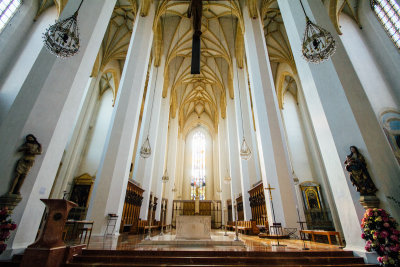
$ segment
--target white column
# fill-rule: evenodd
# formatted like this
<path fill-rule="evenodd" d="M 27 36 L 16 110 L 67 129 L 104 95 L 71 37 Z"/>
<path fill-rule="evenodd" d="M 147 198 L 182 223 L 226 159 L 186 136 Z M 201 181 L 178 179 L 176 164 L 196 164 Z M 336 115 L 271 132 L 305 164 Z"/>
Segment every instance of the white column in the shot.
<path fill-rule="evenodd" d="M 246 62 L 243 69 L 244 83 L 244 88 L 241 87 L 241 97 L 243 98 L 242 102 L 244 107 L 244 121 L 248 120 L 248 127 L 245 127 L 245 131 L 246 135 L 251 137 L 249 141 L 251 142 L 252 152 L 252 158 L 249 160 L 253 161 L 254 167 L 254 173 L 251 174 L 254 175 L 254 178 L 250 177 L 251 185 L 256 183 L 261 180 L 260 167 L 259 155 L 258 150 L 256 135 L 254 127 L 252 108 L 252 101 L 250 94 L 249 82 L 248 77 L 245 70 L 248 68 Z"/>
<path fill-rule="evenodd" d="M 153 183 L 152 187 L 154 190 L 156 196 L 159 200 L 156 209 L 155 219 L 160 221 L 161 206 L 161 202 L 163 197 L 162 190 L 166 184 L 163 184 L 161 179 L 164 173 L 165 165 L 168 131 L 168 125 L 170 106 L 170 96 L 169 92 L 166 98 L 162 98 L 163 82 L 160 82 L 160 86 L 157 89 L 159 94 L 155 94 L 159 99 L 155 101 L 154 105 L 158 105 L 158 115 L 157 128 L 156 135 L 157 133 L 156 145 L 154 150 L 153 179 Z M 163 77 L 164 69 L 160 67 L 159 73 L 160 71 L 159 81 L 163 81 Z M 160 66 L 164 66 L 164 60 L 163 58 Z M 153 110 L 156 111 L 156 108 Z"/>
<path fill-rule="evenodd" d="M 170 179 L 166 187 L 165 195 L 168 199 L 167 211 L 167 215 L 166 219 L 167 225 L 171 224 L 172 216 L 173 201 L 176 196 L 172 190 L 176 184 L 177 169 L 178 147 L 178 119 L 176 116 L 173 120 L 172 117 L 169 122 L 168 150 L 167 159 L 167 168 Z"/>
<path fill-rule="evenodd" d="M 156 166 L 155 163 L 159 155 L 160 151 L 159 143 L 158 139 L 159 135 L 159 123 L 162 99 L 163 75 L 164 64 L 163 63 L 158 67 L 154 67 L 151 81 L 148 88 L 151 91 L 147 100 L 149 102 L 148 107 L 146 122 L 148 128 L 144 127 L 145 132 L 143 141 L 148 135 L 152 151 L 151 156 L 145 159 L 141 158 L 139 162 L 143 162 L 142 172 L 143 174 L 141 178 L 142 189 L 144 189 L 143 198 L 140 214 L 140 219 L 147 220 L 148 209 L 150 198 L 150 194 L 152 189 L 156 190 L 154 182 L 161 179 L 161 176 L 157 178 L 154 170 Z M 158 198 L 157 210 L 159 209 L 160 199 L 154 190 L 152 195 Z M 143 144 L 137 144 L 140 146 Z"/>
<path fill-rule="evenodd" d="M 322 4 L 313 0 L 312 9 L 307 1 L 303 1 L 307 13 L 310 19 L 329 31 L 336 40 L 337 47 L 335 55 L 325 63 L 316 65 L 307 63 L 302 57 L 300 50 L 305 24 L 304 14 L 299 3 L 294 3 L 284 0 L 278 0 L 296 63 L 303 89 L 304 95 L 327 174 L 336 206 L 339 211 L 339 215 L 348 248 L 364 252 L 364 242 L 361 238 L 361 229 L 359 224 L 364 212 L 359 202 L 359 195 L 352 186 L 342 163 L 349 152 L 349 146 L 356 145 L 366 159 L 370 173 L 378 189 L 378 196 L 382 202 L 382 206 L 392 212 L 395 217 L 399 218 L 399 210 L 388 205 L 385 195 L 398 195 L 399 178 L 399 168 L 369 101 L 346 52 Z"/>
<path fill-rule="evenodd" d="M 242 166 L 241 161 L 239 154 L 240 148 L 238 136 L 235 109 L 235 101 L 233 100 L 227 95 L 227 117 L 226 121 L 227 125 L 227 134 L 229 157 L 229 167 L 231 179 L 230 185 L 231 191 L 232 208 L 233 212 L 233 216 L 235 216 L 236 212 L 234 205 L 236 199 L 241 191 L 242 170 Z"/>
<path fill-rule="evenodd" d="M 3 186 L 0 191 L 1 196 L 9 190 L 8 184 L 12 180 L 15 162 L 21 156 L 16 152 L 27 134 L 32 133 L 37 137 L 43 148 L 43 154 L 36 157 L 35 163 L 25 180 L 21 190 L 22 200 L 14 211 L 13 219 L 18 225 L 16 232 L 8 243 L 10 249 L 24 248 L 34 241 L 44 208 L 40 198 L 48 198 L 55 175 L 74 122 L 84 93 L 84 89 L 107 26 L 104 22 L 109 20 L 114 7 L 115 1 L 91 0 L 84 3 L 79 13 L 80 39 L 81 43 L 80 52 L 76 55 L 68 59 L 59 59 L 52 55 L 44 48 L 40 53 L 0 129 L 0 144 L 2 148 L 2 158 L 0 165 Z M 72 1 L 65 7 L 62 17 L 70 16 L 76 9 L 79 3 Z"/>
<path fill-rule="evenodd" d="M 227 199 L 229 199 L 231 193 L 230 186 L 224 182 L 225 177 L 230 176 L 228 168 L 229 160 L 229 155 L 225 152 L 229 151 L 227 140 L 228 140 L 226 132 L 226 126 L 228 120 L 224 119 L 219 121 L 218 128 L 219 150 L 219 165 L 220 163 L 219 169 L 220 179 L 219 183 L 221 187 L 222 193 L 221 191 L 222 213 L 222 224 L 225 225 L 227 213 Z"/>
<path fill-rule="evenodd" d="M 94 186 L 87 217 L 95 221 L 93 232 L 94 235 L 103 235 L 107 223 L 107 214 L 114 213 L 119 216 L 115 232 L 119 231 L 120 222 L 123 208 L 133 150 L 138 124 L 141 105 L 146 76 L 146 66 L 148 65 L 153 38 L 153 33 L 152 28 L 155 11 L 155 4 L 152 3 L 147 17 L 137 16 L 133 30 L 115 105 L 111 121 L 111 126 L 106 139 L 104 151 L 100 165 L 99 171 Z"/>
<path fill-rule="evenodd" d="M 265 42 L 262 22 L 259 15 L 257 19 L 252 19 L 249 15 L 247 4 L 245 5 L 243 13 L 245 28 L 245 34 L 244 39 L 252 94 L 254 107 L 257 132 L 256 132 L 260 161 L 261 172 L 264 188 L 269 184 L 276 189 L 272 191 L 276 222 L 281 223 L 285 227 L 297 227 L 296 219 L 295 196 L 293 181 L 290 170 L 286 144 L 284 136 L 284 132 L 277 102 L 277 98 L 273 80 L 272 73 Z M 271 226 L 273 222 L 272 210 L 268 209 L 268 219 Z M 265 192 L 267 200 L 267 207 L 272 207 L 269 198 L 269 193 Z"/>
<path fill-rule="evenodd" d="M 234 60 L 234 93 L 235 97 L 234 99 L 235 109 L 236 129 L 238 146 L 240 151 L 241 146 L 244 137 L 251 151 L 253 150 L 252 140 L 251 140 L 249 132 L 249 121 L 242 119 L 248 117 L 246 112 L 248 112 L 246 103 L 243 98 L 246 95 L 242 95 L 245 87 L 246 89 L 243 70 L 237 70 L 236 60 Z M 251 165 L 252 161 L 252 157 L 248 160 L 244 160 L 239 157 L 239 161 L 241 173 L 240 187 L 242 195 L 244 218 L 245 221 L 250 220 L 252 217 L 248 191 L 250 190 L 250 173 L 255 172 Z"/>

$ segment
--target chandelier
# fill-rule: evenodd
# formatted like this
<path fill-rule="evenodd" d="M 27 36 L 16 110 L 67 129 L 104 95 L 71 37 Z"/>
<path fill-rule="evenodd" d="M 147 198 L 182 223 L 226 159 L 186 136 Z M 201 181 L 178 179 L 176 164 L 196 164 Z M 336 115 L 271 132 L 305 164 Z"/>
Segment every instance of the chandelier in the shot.
<path fill-rule="evenodd" d="M 156 78 L 154 87 L 153 92 L 151 109 L 149 125 L 148 126 L 148 130 L 147 137 L 145 141 L 142 145 L 140 151 L 140 156 L 145 159 L 151 156 L 151 148 L 149 140 L 149 133 L 151 125 L 152 115 L 154 99 L 155 92 L 157 84 L 158 74 L 158 68 L 157 66 Z"/>
<path fill-rule="evenodd" d="M 243 118 L 241 100 L 241 94 L 239 85 L 238 66 L 236 61 L 236 70 L 237 86 L 239 94 L 239 102 L 241 119 L 241 123 L 243 140 L 240 150 L 240 157 L 244 160 L 249 160 L 251 157 L 251 151 L 247 144 L 247 143 L 245 140 L 245 135 L 243 122 Z M 234 30 L 233 24 L 234 26 L 233 19 L 233 14 L 232 10 L 233 8 L 232 3 L 230 0 L 231 8 L 231 14 L 232 32 L 234 37 Z"/>
<path fill-rule="evenodd" d="M 247 144 L 246 140 L 245 139 L 244 137 L 243 140 L 243 141 L 241 145 L 240 154 L 241 158 L 245 160 L 249 160 L 251 157 L 251 151 Z"/>
<path fill-rule="evenodd" d="M 167 183 L 169 181 L 169 177 L 166 169 L 162 177 L 162 181 L 163 183 Z"/>
<path fill-rule="evenodd" d="M 231 180 L 231 177 L 230 176 L 226 176 L 224 179 L 224 183 L 226 184 L 230 184 Z"/>
<path fill-rule="evenodd" d="M 142 158 L 146 158 L 150 157 L 151 153 L 151 148 L 149 140 L 149 139 L 148 135 L 140 150 L 140 155 Z"/>
<path fill-rule="evenodd" d="M 48 28 L 43 35 L 44 44 L 47 49 L 53 54 L 58 57 L 63 58 L 70 57 L 78 53 L 80 46 L 79 39 L 78 24 L 77 19 L 79 10 L 84 0 L 82 0 L 78 8 L 73 15 L 67 18 L 57 22 Z"/>
<path fill-rule="evenodd" d="M 336 44 L 334 39 L 330 32 L 317 25 L 310 20 L 306 13 L 301 0 L 300 1 L 301 5 L 304 13 L 306 17 L 306 27 L 303 39 L 302 48 L 302 53 L 305 60 L 314 63 L 320 63 L 330 58 L 335 52 L 336 48 Z"/>

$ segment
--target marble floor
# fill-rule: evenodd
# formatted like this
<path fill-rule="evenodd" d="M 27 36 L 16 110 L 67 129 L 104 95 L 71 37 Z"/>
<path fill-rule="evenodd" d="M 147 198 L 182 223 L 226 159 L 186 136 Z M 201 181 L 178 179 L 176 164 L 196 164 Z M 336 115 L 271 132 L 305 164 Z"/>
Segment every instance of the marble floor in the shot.
<path fill-rule="evenodd" d="M 118 236 L 109 236 L 105 237 L 101 236 L 92 236 L 88 249 L 117 250 L 197 250 L 233 251 L 298 251 L 302 249 L 304 245 L 301 240 L 287 239 L 279 240 L 280 244 L 286 246 L 276 246 L 278 241 L 261 238 L 254 236 L 239 234 L 240 240 L 244 242 L 245 246 L 213 246 L 199 247 L 193 246 L 187 247 L 166 245 L 146 246 L 139 245 L 146 236 L 142 234 L 140 235 L 134 235 L 122 234 Z M 306 241 L 305 246 L 311 250 L 320 251 L 334 251 L 341 250 L 338 246 L 321 243 Z M 226 240 L 227 237 L 224 237 L 224 232 L 221 230 L 213 230 L 211 234 L 217 238 Z M 165 239 L 171 239 L 175 233 L 175 229 L 166 233 Z M 158 239 L 159 231 L 152 231 L 152 239 Z M 228 232 L 228 238 L 232 240 L 235 236 L 235 232 Z"/>

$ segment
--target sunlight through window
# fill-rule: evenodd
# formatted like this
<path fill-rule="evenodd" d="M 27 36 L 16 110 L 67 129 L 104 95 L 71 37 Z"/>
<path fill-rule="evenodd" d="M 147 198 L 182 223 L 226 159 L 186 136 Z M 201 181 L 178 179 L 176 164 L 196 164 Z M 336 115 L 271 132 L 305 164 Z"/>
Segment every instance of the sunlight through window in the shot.
<path fill-rule="evenodd" d="M 397 4 L 395 0 L 372 0 L 372 6 L 377 16 L 387 32 L 397 47 L 400 48 L 400 8 L 398 4 Z"/>
<path fill-rule="evenodd" d="M 192 152 L 192 167 L 191 190 L 191 199 L 194 200 L 196 195 L 196 189 L 198 186 L 198 193 L 201 201 L 205 199 L 205 135 L 200 132 L 196 132 L 193 137 Z"/>
<path fill-rule="evenodd" d="M 21 0 L 0 0 L 0 32 L 1 32 L 20 6 L 21 4 Z"/>

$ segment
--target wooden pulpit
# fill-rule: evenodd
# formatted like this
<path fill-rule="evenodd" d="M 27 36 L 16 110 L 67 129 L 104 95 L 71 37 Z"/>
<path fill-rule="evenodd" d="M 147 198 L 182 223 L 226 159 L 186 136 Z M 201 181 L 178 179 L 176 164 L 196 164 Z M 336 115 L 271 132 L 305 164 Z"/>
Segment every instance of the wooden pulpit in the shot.
<path fill-rule="evenodd" d="M 46 204 L 48 210 L 48 214 L 42 230 L 37 240 L 26 249 L 22 260 L 21 267 L 36 266 L 51 267 L 59 266 L 63 260 L 66 249 L 66 246 L 62 238 L 63 230 L 70 210 L 78 205 L 73 202 L 61 199 L 42 199 L 40 200 Z"/>

